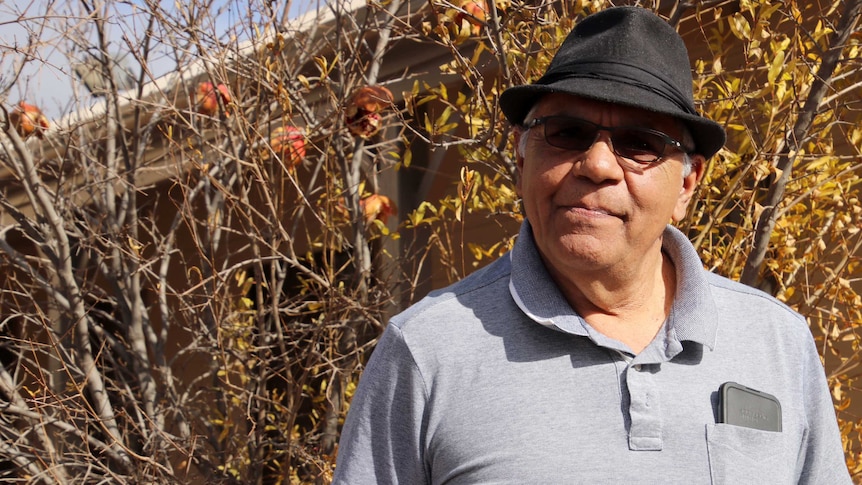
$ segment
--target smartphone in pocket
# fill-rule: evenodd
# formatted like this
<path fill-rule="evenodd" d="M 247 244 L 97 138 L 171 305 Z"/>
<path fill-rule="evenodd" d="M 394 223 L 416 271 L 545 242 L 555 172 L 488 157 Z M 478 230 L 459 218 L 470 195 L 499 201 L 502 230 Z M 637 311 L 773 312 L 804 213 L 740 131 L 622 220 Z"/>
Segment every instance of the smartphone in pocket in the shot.
<path fill-rule="evenodd" d="M 767 431 L 781 432 L 782 426 L 781 405 L 777 398 L 773 395 L 744 386 L 734 382 L 726 382 L 719 387 L 719 405 L 718 422 Z"/>

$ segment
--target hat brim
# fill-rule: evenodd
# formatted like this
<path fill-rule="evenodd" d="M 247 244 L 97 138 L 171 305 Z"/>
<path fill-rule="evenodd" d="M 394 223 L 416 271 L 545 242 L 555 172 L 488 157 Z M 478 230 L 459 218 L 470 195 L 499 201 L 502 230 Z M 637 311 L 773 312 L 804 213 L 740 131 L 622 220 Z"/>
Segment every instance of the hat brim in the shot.
<path fill-rule="evenodd" d="M 695 144 L 694 152 L 708 158 L 717 153 L 725 143 L 726 135 L 723 127 L 710 119 L 694 114 L 682 112 L 680 108 L 665 98 L 641 87 L 606 80 L 576 77 L 559 80 L 551 84 L 535 84 L 510 87 L 502 93 L 499 103 L 504 114 L 511 123 L 518 125 L 522 124 L 530 110 L 541 97 L 551 93 L 562 93 L 599 101 L 623 105 L 670 116 L 678 119 L 685 123 Z"/>

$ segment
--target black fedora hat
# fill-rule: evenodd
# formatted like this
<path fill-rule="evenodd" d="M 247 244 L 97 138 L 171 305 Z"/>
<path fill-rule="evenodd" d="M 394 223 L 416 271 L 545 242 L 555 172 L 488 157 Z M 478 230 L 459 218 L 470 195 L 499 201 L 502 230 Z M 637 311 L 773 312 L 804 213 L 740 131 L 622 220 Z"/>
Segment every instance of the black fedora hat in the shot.
<path fill-rule="evenodd" d="M 694 151 L 708 158 L 716 153 L 724 144 L 726 136 L 722 125 L 699 115 L 694 105 L 691 68 L 687 50 L 681 37 L 669 24 L 648 10 L 637 7 L 614 7 L 589 16 L 578 23 L 562 44 L 544 75 L 533 84 L 512 87 L 502 92 L 500 105 L 508 120 L 514 124 L 522 124 L 533 105 L 543 96 L 550 93 L 565 93 L 595 100 L 624 105 L 668 115 L 683 121 L 689 129 L 695 144 Z"/>

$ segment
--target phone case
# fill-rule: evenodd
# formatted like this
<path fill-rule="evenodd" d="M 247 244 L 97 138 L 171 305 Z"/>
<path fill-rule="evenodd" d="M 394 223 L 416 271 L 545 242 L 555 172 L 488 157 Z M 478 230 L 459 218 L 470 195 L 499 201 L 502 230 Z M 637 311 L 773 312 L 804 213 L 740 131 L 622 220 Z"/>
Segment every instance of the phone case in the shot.
<path fill-rule="evenodd" d="M 752 389 L 734 382 L 727 382 L 721 385 L 719 392 L 719 422 L 739 426 L 767 431 L 781 432 L 782 428 L 781 405 L 777 398 L 773 395 Z"/>

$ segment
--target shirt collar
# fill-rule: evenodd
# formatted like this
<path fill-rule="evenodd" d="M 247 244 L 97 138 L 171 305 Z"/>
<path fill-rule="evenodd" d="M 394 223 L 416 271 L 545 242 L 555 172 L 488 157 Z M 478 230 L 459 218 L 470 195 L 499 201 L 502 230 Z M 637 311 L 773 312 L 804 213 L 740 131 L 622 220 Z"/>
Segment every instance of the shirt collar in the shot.
<path fill-rule="evenodd" d="M 529 222 L 525 219 L 511 254 L 511 273 L 509 289 L 515 302 L 527 317 L 544 326 L 575 335 L 587 336 L 596 340 L 604 340 L 571 307 L 547 271 L 537 249 Z M 668 225 L 663 234 L 663 249 L 674 263 L 677 275 L 677 287 L 671 314 L 665 326 L 667 341 L 672 342 L 693 341 L 714 349 L 717 327 L 715 316 L 717 311 L 701 261 L 694 248 L 683 233 Z"/>

